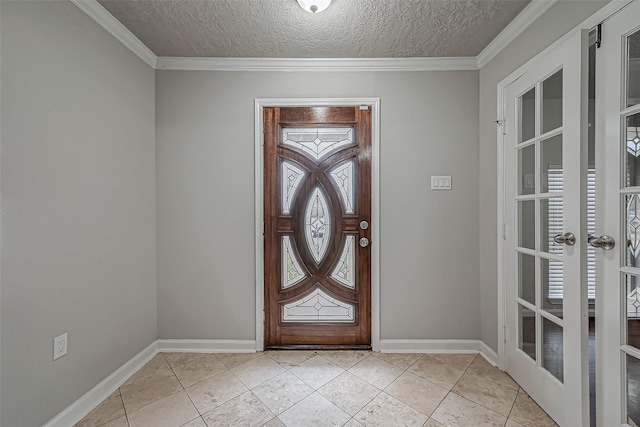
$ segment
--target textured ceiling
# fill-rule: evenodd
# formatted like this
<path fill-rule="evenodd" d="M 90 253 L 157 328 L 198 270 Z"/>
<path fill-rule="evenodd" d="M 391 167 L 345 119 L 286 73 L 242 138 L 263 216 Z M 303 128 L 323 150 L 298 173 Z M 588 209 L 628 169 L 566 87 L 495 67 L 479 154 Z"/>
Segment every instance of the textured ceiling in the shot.
<path fill-rule="evenodd" d="M 158 56 L 282 58 L 368 58 L 477 56 L 506 25 L 527 5 L 529 0 L 334 0 L 326 11 L 314 15 L 301 9 L 295 0 L 98 0 L 102 5 Z"/>

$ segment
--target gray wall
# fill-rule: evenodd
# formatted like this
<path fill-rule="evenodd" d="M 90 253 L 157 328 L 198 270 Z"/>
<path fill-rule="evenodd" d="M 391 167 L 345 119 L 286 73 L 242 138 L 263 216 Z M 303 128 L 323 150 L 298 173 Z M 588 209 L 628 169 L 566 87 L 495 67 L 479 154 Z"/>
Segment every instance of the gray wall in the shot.
<path fill-rule="evenodd" d="M 158 257 L 158 338 L 249 339 L 255 338 L 254 119 L 254 99 L 262 97 L 381 97 L 381 236 L 379 244 L 381 249 L 381 335 L 383 339 L 480 339 L 477 190 L 478 164 L 478 72 L 364 72 L 342 73 L 286 72 L 200 72 L 158 71 L 156 78 Z M 453 191 L 431 192 L 430 175 L 453 175 Z"/>
<path fill-rule="evenodd" d="M 608 2 L 605 1 L 558 1 L 550 9 L 491 61 L 480 70 L 479 149 L 479 240 L 482 246 L 479 252 L 480 262 L 480 284 L 481 318 L 482 329 L 481 340 L 496 351 L 498 345 L 497 254 L 497 155 L 496 126 L 492 122 L 496 120 L 497 104 L 497 84 L 512 72 L 594 13 Z"/>
<path fill-rule="evenodd" d="M 3 1 L 1 20 L 2 149 L 1 172 L 2 196 L 1 289 L 2 299 L 1 314 L 2 426 L 38 427 L 61 411 L 156 339 L 154 96 L 154 72 L 70 2 Z M 52 338 L 66 331 L 69 335 L 67 356 L 52 361 Z"/>

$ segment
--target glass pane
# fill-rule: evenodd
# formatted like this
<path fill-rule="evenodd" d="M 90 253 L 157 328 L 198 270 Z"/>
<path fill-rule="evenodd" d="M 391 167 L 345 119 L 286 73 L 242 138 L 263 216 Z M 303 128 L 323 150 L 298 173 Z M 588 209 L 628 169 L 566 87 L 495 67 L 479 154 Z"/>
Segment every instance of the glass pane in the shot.
<path fill-rule="evenodd" d="M 640 196 L 636 194 L 626 196 L 626 240 L 627 244 L 626 259 L 626 265 L 634 267 L 640 265 Z"/>
<path fill-rule="evenodd" d="M 312 193 L 308 203 L 305 214 L 305 233 L 308 247 L 314 260 L 319 264 L 324 257 L 327 251 L 330 238 L 330 225 L 331 221 L 329 205 L 325 196 L 321 189 L 317 187 Z"/>
<path fill-rule="evenodd" d="M 626 165 L 625 171 L 626 175 L 625 179 L 627 188 L 628 186 L 640 186 L 640 113 L 636 113 L 626 118 L 626 157 L 625 155 Z"/>
<path fill-rule="evenodd" d="M 563 200 L 560 196 L 555 198 L 545 199 L 540 199 L 540 210 L 541 232 L 540 236 L 541 240 L 541 250 L 547 252 L 560 255 L 563 255 L 563 245 L 555 243 L 554 238 L 556 235 L 564 233 L 563 226 Z"/>
<path fill-rule="evenodd" d="M 346 238 L 343 250 L 338 262 L 331 275 L 332 278 L 347 287 L 352 289 L 355 288 L 355 238 L 352 234 L 346 237 Z"/>
<path fill-rule="evenodd" d="M 535 250 L 535 203 L 534 199 L 529 201 L 518 201 L 518 219 L 519 223 L 518 234 L 518 246 Z"/>
<path fill-rule="evenodd" d="M 560 70 L 542 82 L 542 121 L 541 125 L 543 134 L 562 126 L 563 115 L 562 108 L 563 75 L 561 70 Z"/>
<path fill-rule="evenodd" d="M 333 298 L 318 288 L 313 292 L 304 298 L 282 306 L 282 320 L 285 322 L 353 322 L 355 319 L 355 310 L 352 304 L 345 303 Z"/>
<path fill-rule="evenodd" d="M 639 104 L 640 102 L 640 30 L 628 37 L 627 41 L 628 43 L 628 53 L 627 86 L 627 107 Z"/>
<path fill-rule="evenodd" d="M 338 189 L 344 209 L 346 214 L 354 214 L 354 163 L 352 160 L 333 169 L 330 174 Z"/>
<path fill-rule="evenodd" d="M 541 142 L 541 169 L 540 173 L 542 178 L 541 188 L 541 192 L 561 192 L 563 189 L 563 171 L 562 167 L 563 163 L 562 150 L 562 135 L 558 135 Z"/>
<path fill-rule="evenodd" d="M 293 286 L 303 280 L 307 276 L 292 248 L 290 236 L 282 236 L 282 262 L 281 283 L 283 289 Z"/>
<path fill-rule="evenodd" d="M 543 317 L 542 320 L 542 337 L 543 341 L 542 360 L 542 366 L 561 382 L 563 382 L 563 365 L 564 361 L 563 356 L 563 328 L 551 321 Z"/>
<path fill-rule="evenodd" d="M 319 160 L 353 143 L 353 128 L 284 128 L 282 140 L 284 145 L 292 147 L 316 160 Z"/>
<path fill-rule="evenodd" d="M 520 118 L 520 123 L 519 142 L 523 142 L 533 138 L 535 135 L 535 88 L 532 88 L 520 98 L 519 108 Z"/>
<path fill-rule="evenodd" d="M 634 347 L 640 349 L 640 277 L 628 275 L 626 275 L 626 303 L 627 333 L 626 344 Z"/>
<path fill-rule="evenodd" d="M 519 331 L 519 348 L 532 358 L 534 360 L 536 360 L 536 336 L 535 313 L 531 310 L 519 304 L 518 305 Z"/>
<path fill-rule="evenodd" d="M 519 253 L 519 289 L 518 296 L 531 304 L 535 304 L 535 257 L 530 255 Z"/>
<path fill-rule="evenodd" d="M 626 355 L 627 389 L 627 423 L 632 426 L 640 426 L 640 360 L 637 359 L 629 355 Z"/>
<path fill-rule="evenodd" d="M 281 178 L 282 184 L 282 192 L 281 196 L 282 202 L 282 212 L 286 215 L 290 214 L 290 210 L 297 190 L 305 175 L 304 171 L 290 162 L 284 161 L 282 164 L 282 174 Z"/>
<path fill-rule="evenodd" d="M 563 270 L 563 264 L 561 261 L 542 258 L 541 263 L 542 289 L 543 293 L 542 300 L 542 306 L 544 310 L 560 318 L 563 318 L 563 293 L 564 289 Z"/>
<path fill-rule="evenodd" d="M 535 145 L 531 145 L 518 150 L 519 180 L 518 190 L 519 190 L 518 194 L 523 195 L 535 193 Z"/>

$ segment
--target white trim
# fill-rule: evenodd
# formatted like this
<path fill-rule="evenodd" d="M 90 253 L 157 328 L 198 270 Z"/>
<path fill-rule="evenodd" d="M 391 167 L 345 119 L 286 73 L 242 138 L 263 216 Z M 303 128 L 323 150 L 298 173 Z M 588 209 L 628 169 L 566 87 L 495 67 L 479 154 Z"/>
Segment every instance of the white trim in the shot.
<path fill-rule="evenodd" d="M 612 0 L 581 23 L 569 31 L 546 48 L 531 58 L 524 64 L 515 70 L 497 84 L 505 88 L 510 83 L 514 81 L 528 70 L 535 59 L 539 56 L 547 54 L 558 46 L 562 44 L 578 31 L 585 29 L 591 29 L 635 0 Z"/>
<path fill-rule="evenodd" d="M 380 233 L 380 98 L 368 98 L 261 98 L 255 99 L 255 121 L 254 125 L 255 133 L 255 156 L 255 251 L 256 273 L 256 341 L 255 348 L 258 352 L 264 349 L 264 267 L 263 260 L 264 256 L 263 237 L 263 148 L 263 107 L 343 106 L 352 106 L 367 105 L 371 107 L 372 142 L 372 188 L 371 247 L 371 342 L 373 351 L 378 351 L 380 344 L 380 245 L 378 245 Z"/>
<path fill-rule="evenodd" d="M 180 352 L 203 353 L 252 353 L 256 352 L 256 341 L 252 340 L 220 340 L 172 339 L 160 339 L 156 341 L 157 343 L 157 352 Z"/>
<path fill-rule="evenodd" d="M 503 50 L 531 25 L 558 0 L 534 0 L 529 3 L 476 57 L 477 61 L 477 68 L 480 69 L 489 62 Z"/>
<path fill-rule="evenodd" d="M 140 369 L 158 353 L 158 342 L 155 341 L 131 359 L 61 412 L 42 426 L 45 427 L 66 427 L 74 425 L 96 407 L 116 390 L 129 378 Z"/>
<path fill-rule="evenodd" d="M 425 57 L 403 58 L 230 58 L 208 57 L 158 57 L 121 23 L 95 0 L 69 0 L 134 53 L 154 69 L 169 70 L 245 71 L 433 71 L 478 70 L 497 55 L 558 0 L 533 0 L 506 28 L 475 57 Z"/>
<path fill-rule="evenodd" d="M 255 352 L 255 342 L 251 340 L 222 340 L 160 339 L 155 341 L 70 405 L 53 418 L 43 425 L 43 427 L 67 427 L 77 423 L 120 387 L 128 379 L 159 353 L 164 352 L 221 353 L 250 353 Z M 490 363 L 494 365 L 495 353 L 480 340 L 389 340 L 379 340 L 381 352 L 410 353 L 480 354 Z"/>
<path fill-rule="evenodd" d="M 478 70 L 476 57 L 434 57 L 412 58 L 226 58 L 204 57 L 158 57 L 156 69 L 165 70 L 220 71 L 372 71 L 442 71 L 465 70 Z"/>
<path fill-rule="evenodd" d="M 132 33 L 96 0 L 69 0 L 84 12 L 109 33 L 151 67 L 155 69 L 158 57 Z"/>
<path fill-rule="evenodd" d="M 255 254 L 256 296 L 256 315 L 255 319 L 256 323 L 256 351 L 262 351 L 264 348 L 264 249 L 263 245 L 264 229 L 263 204 L 264 200 L 263 189 L 263 179 L 264 175 L 263 166 L 263 105 L 259 99 L 254 100 L 254 117 L 255 121 L 254 126 L 254 158 L 255 182 L 254 186 L 255 198 L 255 246 L 256 250 Z"/>
<path fill-rule="evenodd" d="M 507 76 L 497 84 L 497 117 L 503 121 L 505 114 L 505 91 L 507 86 L 522 76 L 531 66 L 536 57 L 544 55 L 551 51 L 582 29 L 590 29 L 625 7 L 635 0 L 616 1 L 614 0 L 604 6 L 535 56 Z M 505 278 L 506 268 L 504 261 L 505 246 L 506 240 L 502 240 L 502 233 L 498 231 L 498 275 L 497 279 L 498 307 L 498 356 L 496 360 L 499 368 L 506 371 L 506 355 L 504 349 L 504 331 L 507 326 L 505 317 L 506 299 L 506 282 Z M 497 202 L 498 230 L 500 231 L 504 223 L 504 168 L 504 137 L 498 129 L 497 138 L 498 171 L 497 176 Z M 504 122 L 505 129 L 512 124 Z M 506 229 L 507 234 L 513 231 Z"/>
<path fill-rule="evenodd" d="M 380 342 L 380 352 L 385 353 L 441 353 L 464 354 L 476 354 L 481 352 L 481 340 L 440 340 L 418 339 L 382 339 Z"/>
<path fill-rule="evenodd" d="M 498 367 L 498 354 L 492 349 L 482 341 L 480 341 L 480 354 L 484 357 L 487 362 L 494 366 Z"/>

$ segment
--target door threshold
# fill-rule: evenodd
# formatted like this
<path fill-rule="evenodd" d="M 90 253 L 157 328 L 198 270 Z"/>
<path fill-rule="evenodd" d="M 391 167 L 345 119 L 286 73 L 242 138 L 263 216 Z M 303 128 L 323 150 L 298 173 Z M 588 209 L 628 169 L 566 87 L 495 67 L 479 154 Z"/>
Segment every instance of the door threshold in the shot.
<path fill-rule="evenodd" d="M 347 350 L 372 351 L 371 345 L 305 345 L 285 345 L 283 346 L 265 346 L 264 349 L 265 351 L 272 350 L 313 350 L 336 350 L 334 351 Z"/>

